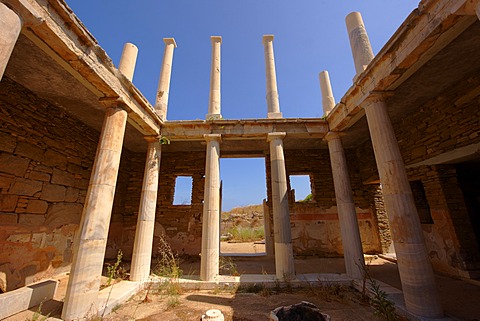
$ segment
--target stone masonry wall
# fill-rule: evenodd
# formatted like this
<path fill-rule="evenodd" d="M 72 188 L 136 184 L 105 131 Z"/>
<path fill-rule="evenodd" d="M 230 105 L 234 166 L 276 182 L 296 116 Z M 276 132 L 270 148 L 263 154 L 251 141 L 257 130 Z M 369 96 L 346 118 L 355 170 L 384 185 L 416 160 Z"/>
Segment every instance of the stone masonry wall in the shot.
<path fill-rule="evenodd" d="M 4 77 L 0 83 L 0 281 L 1 291 L 11 290 L 59 272 L 68 271 L 72 258 L 72 246 L 74 235 L 79 223 L 96 149 L 99 134 L 59 109 L 46 103 L 21 86 Z"/>
<path fill-rule="evenodd" d="M 290 214 L 294 252 L 297 255 L 318 255 L 328 257 L 344 255 L 341 239 L 331 168 L 328 150 L 318 150 L 286 151 L 285 154 L 287 175 L 310 175 L 313 201 L 309 202 L 295 202 L 293 192 L 289 193 Z M 376 253 L 381 252 L 381 246 L 378 235 L 376 221 L 372 213 L 371 205 L 373 201 L 373 195 L 369 189 L 363 186 L 356 156 L 352 151 L 346 151 L 347 159 L 352 186 L 364 253 Z M 267 179 L 267 191 L 268 199 L 267 204 L 272 212 L 271 196 L 270 161 L 268 155 L 266 159 Z"/>

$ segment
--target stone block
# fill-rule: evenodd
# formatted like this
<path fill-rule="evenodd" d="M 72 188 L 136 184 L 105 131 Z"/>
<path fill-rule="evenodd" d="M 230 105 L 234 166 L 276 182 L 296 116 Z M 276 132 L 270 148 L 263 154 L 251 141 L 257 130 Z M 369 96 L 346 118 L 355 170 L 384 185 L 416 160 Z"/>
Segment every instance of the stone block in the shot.
<path fill-rule="evenodd" d="M 45 224 L 51 228 L 55 228 L 70 224 L 79 224 L 82 212 L 83 206 L 77 203 L 60 203 L 58 204 L 52 204 L 47 212 Z"/>
<path fill-rule="evenodd" d="M 74 187 L 75 185 L 75 176 L 72 174 L 61 170 L 55 169 L 54 168 L 51 181 L 54 185 L 55 184 Z"/>
<path fill-rule="evenodd" d="M 42 302 L 53 299 L 57 286 L 57 281 L 52 280 L 48 280 L 39 283 L 30 285 L 16 290 L 1 294 L 0 295 L 0 306 L 3 307 L 0 311 L 0 320 L 5 318 L 38 305 Z"/>
<path fill-rule="evenodd" d="M 77 201 L 79 197 L 79 189 L 71 187 L 67 187 L 65 199 L 65 202 L 70 202 L 72 203 L 77 202 Z"/>
<path fill-rule="evenodd" d="M 21 156 L 37 161 L 42 162 L 44 158 L 44 149 L 32 144 L 25 142 L 18 142 L 14 154 Z"/>
<path fill-rule="evenodd" d="M 0 132 L 0 151 L 4 151 L 8 153 L 12 153 L 15 149 L 16 145 L 16 138 L 13 136 L 9 134 L 3 133 Z"/>
<path fill-rule="evenodd" d="M 0 194 L 0 212 L 13 212 L 15 209 L 17 205 L 18 197 L 17 195 L 4 194 Z"/>
<path fill-rule="evenodd" d="M 18 177 L 24 177 L 29 165 L 30 161 L 27 159 L 17 156 L 10 155 L 3 153 L 0 156 L 0 172 L 6 173 L 14 175 Z"/>
<path fill-rule="evenodd" d="M 32 171 L 28 174 L 27 178 L 40 181 L 49 182 L 50 180 L 51 175 L 47 173 L 38 171 Z"/>
<path fill-rule="evenodd" d="M 47 212 L 48 207 L 48 203 L 44 201 L 40 200 L 30 200 L 26 209 L 27 214 L 28 213 L 43 214 Z"/>
<path fill-rule="evenodd" d="M 45 153 L 44 159 L 43 163 L 48 166 L 63 168 L 66 168 L 68 161 L 67 162 L 67 157 L 63 154 L 59 152 L 55 151 L 51 149 L 47 149 Z"/>
<path fill-rule="evenodd" d="M 12 184 L 9 191 L 10 194 L 23 195 L 28 196 L 32 196 L 36 193 L 42 190 L 43 182 L 39 181 L 21 178 L 16 178 Z"/>
<path fill-rule="evenodd" d="M 61 202 L 65 201 L 66 192 L 66 188 L 64 186 L 52 184 L 45 184 L 42 191 L 40 198 L 41 199 L 50 202 Z"/>
<path fill-rule="evenodd" d="M 33 226 L 38 226 L 36 227 L 43 225 L 45 221 L 45 219 L 44 215 L 34 214 L 18 214 L 18 224 L 22 225 Z"/>
<path fill-rule="evenodd" d="M 0 221 L 2 224 L 3 225 L 8 225 L 17 224 L 18 220 L 18 214 L 14 213 L 0 213 Z"/>
<path fill-rule="evenodd" d="M 14 177 L 10 175 L 6 175 L 0 174 L 0 189 L 3 189 L 8 190 L 10 186 L 14 179 Z"/>

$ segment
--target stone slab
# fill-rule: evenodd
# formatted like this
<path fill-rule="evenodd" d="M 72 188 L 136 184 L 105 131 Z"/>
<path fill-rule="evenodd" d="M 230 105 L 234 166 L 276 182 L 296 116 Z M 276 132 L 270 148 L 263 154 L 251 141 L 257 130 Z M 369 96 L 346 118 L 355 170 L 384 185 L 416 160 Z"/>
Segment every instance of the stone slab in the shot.
<path fill-rule="evenodd" d="M 1 294 L 0 295 L 0 317 L 2 319 L 30 308 L 38 305 L 42 302 L 53 299 L 53 297 L 57 287 L 57 281 L 51 280 L 47 280 L 42 282 L 23 287 L 19 289 Z"/>

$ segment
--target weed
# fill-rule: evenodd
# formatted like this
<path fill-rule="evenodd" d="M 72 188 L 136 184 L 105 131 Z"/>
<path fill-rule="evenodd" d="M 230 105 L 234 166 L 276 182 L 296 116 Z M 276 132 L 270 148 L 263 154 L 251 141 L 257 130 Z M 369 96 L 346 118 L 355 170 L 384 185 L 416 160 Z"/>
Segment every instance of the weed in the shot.
<path fill-rule="evenodd" d="M 230 233 L 232 236 L 232 240 L 234 241 L 241 242 L 245 242 L 258 241 L 264 239 L 265 235 L 264 229 L 263 226 L 255 227 L 247 227 L 235 226 L 225 231 L 225 235 L 226 234 Z"/>
<path fill-rule="evenodd" d="M 112 280 L 117 278 L 118 273 L 120 264 L 122 259 L 123 253 L 121 249 L 119 249 L 117 253 L 117 256 L 116 261 L 113 265 L 109 264 L 107 264 L 107 274 L 108 278 L 107 283 L 107 287 L 111 285 Z"/>
<path fill-rule="evenodd" d="M 236 264 L 232 259 L 231 257 L 226 257 L 223 256 L 219 257 L 219 268 L 220 274 L 232 275 L 233 276 L 238 276 L 240 275 L 237 269 L 237 265 Z"/>
<path fill-rule="evenodd" d="M 170 245 L 163 234 L 159 241 L 160 243 L 158 249 L 158 260 L 156 265 L 153 270 L 153 274 L 160 276 L 172 278 L 178 278 L 182 275 L 182 271 L 179 266 L 180 264 L 178 254 L 174 253 Z"/>
<path fill-rule="evenodd" d="M 39 304 L 38 308 L 33 315 L 31 321 L 44 321 L 48 319 L 50 315 L 50 313 L 49 313 L 45 316 L 42 315 L 42 309 L 44 301 L 43 301 Z"/>

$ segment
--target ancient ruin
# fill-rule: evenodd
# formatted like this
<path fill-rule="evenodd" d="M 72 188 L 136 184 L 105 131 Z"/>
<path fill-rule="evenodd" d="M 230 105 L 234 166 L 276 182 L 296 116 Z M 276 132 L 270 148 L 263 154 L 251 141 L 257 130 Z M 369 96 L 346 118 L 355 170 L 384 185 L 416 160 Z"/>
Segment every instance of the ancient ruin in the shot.
<path fill-rule="evenodd" d="M 223 157 L 264 157 L 267 190 L 266 239 L 274 245 L 266 252 L 274 256 L 277 280 L 295 279 L 294 258 L 300 256 L 345 257 L 346 277 L 355 281 L 363 278 L 364 253 L 396 252 L 405 308 L 412 315 L 428 318 L 441 318 L 443 314 L 434 279 L 434 271 L 469 280 L 480 279 L 480 59 L 480 0 L 423 0 L 375 57 L 372 52 L 361 15 L 357 11 L 345 17 L 356 70 L 352 85 L 336 104 L 326 70 L 319 74 L 325 118 L 284 118 L 280 107 L 275 70 L 273 35 L 263 36 L 267 84 L 265 118 L 250 120 L 222 119 L 220 99 L 221 36 L 212 36 L 210 98 L 205 120 L 168 121 L 168 97 L 175 40 L 167 37 L 156 102 L 152 106 L 132 83 L 138 49 L 132 44 L 126 44 L 118 70 L 63 0 L 0 0 L 0 197 L 0 306 L 6 306 L 1 319 L 42 300 L 31 298 L 36 286 L 49 295 L 56 290 L 51 281 L 29 287 L 24 287 L 68 271 L 69 279 L 62 314 L 64 320 L 80 319 L 101 308 L 100 279 L 105 259 L 114 259 L 121 248 L 125 259 L 131 260 L 130 281 L 122 285 L 124 293 L 132 293 L 149 279 L 153 249 L 158 247 L 159 237 L 165 235 L 174 250 L 186 255 L 201 256 L 200 280 L 215 281 L 219 275 L 219 227 L 221 195 L 218 160 Z M 312 201 L 295 202 L 289 176 L 299 174 L 310 176 Z M 173 205 L 175 181 L 178 176 L 192 177 L 191 205 Z M 12 297 L 13 290 L 20 290 L 27 303 Z"/>

